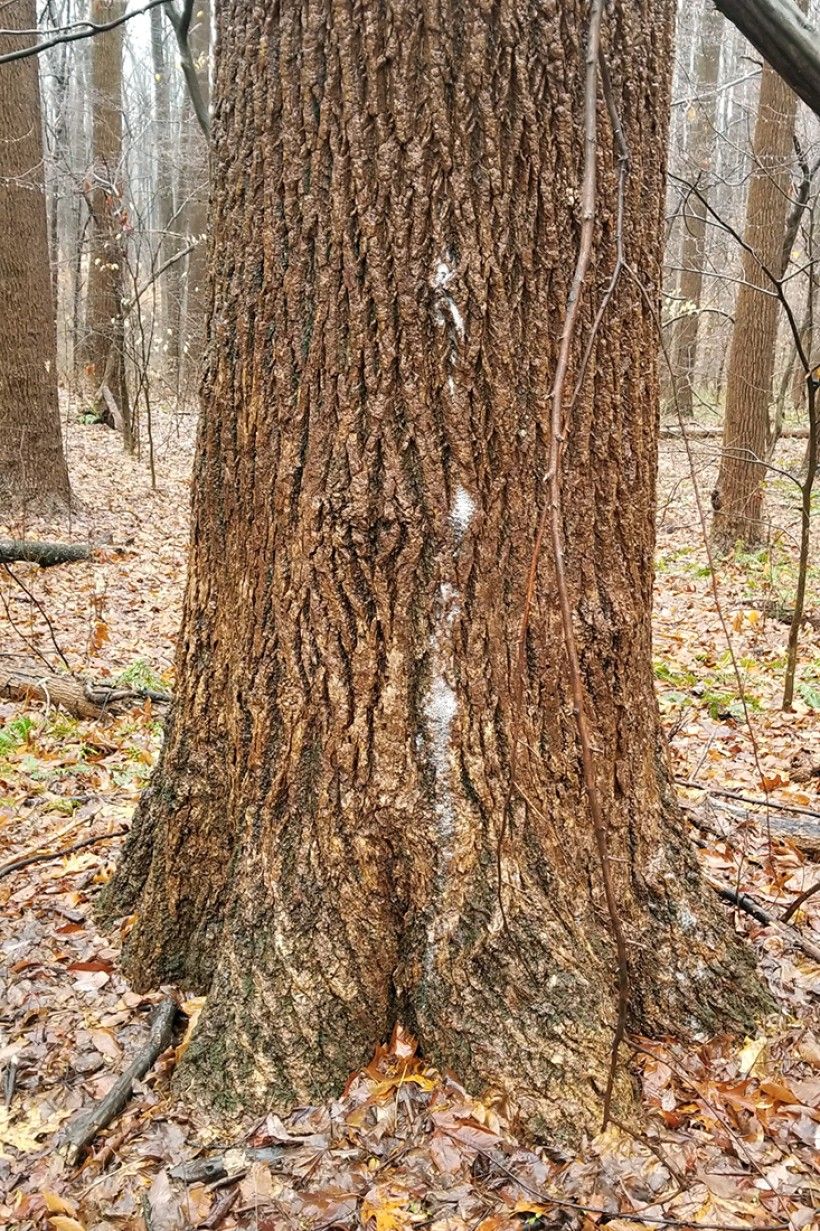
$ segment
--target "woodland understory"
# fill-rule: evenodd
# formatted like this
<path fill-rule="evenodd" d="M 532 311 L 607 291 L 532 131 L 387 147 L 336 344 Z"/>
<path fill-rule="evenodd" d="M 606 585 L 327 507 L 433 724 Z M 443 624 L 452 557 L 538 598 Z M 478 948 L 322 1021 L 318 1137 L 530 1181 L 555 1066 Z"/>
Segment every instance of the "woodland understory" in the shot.
<path fill-rule="evenodd" d="M 24 562 L 0 569 L 5 672 L 24 667 L 47 678 L 68 666 L 79 677 L 139 693 L 112 715 L 74 718 L 50 700 L 0 700 L 0 1050 L 0 1225 L 164 1231 L 200 1226 L 322 1229 L 359 1223 L 387 1231 L 416 1226 L 443 1231 L 559 1226 L 810 1227 L 820 1203 L 820 892 L 781 918 L 820 878 L 820 554 L 811 556 L 793 710 L 781 710 L 789 615 L 795 586 L 799 516 L 795 485 L 772 471 L 766 489 L 767 542 L 757 551 L 724 556 L 711 571 L 692 484 L 693 470 L 704 498 L 713 486 L 719 447 L 708 435 L 694 437 L 692 468 L 679 438 L 661 441 L 654 642 L 655 673 L 673 773 L 707 896 L 722 890 L 727 920 L 753 947 L 777 1008 L 750 1038 L 706 1038 L 690 1045 L 628 1036 L 618 1061 L 638 1092 L 635 1116 L 585 1140 L 571 1157 L 549 1142 L 520 1141 L 505 1111 L 428 1066 L 405 1031 L 381 1041 L 372 1062 L 324 1107 L 275 1107 L 249 1123 L 215 1125 L 174 1096 L 172 1079 L 203 1001 L 182 1000 L 172 1037 L 118 1115 L 76 1160 L 65 1155 L 77 1117 L 103 1098 L 148 1037 L 150 1016 L 174 989 L 133 993 L 119 971 L 118 952 L 132 920 L 110 935 L 96 930 L 92 901 L 112 873 L 122 838 L 158 753 L 183 591 L 193 417 L 159 414 L 154 427 L 159 486 L 152 490 L 148 465 L 124 454 L 114 433 L 67 414 L 66 452 L 76 504 L 70 517 L 0 526 L 1 535 L 92 543 L 93 558 L 46 570 Z M 775 455 L 782 471 L 800 467 L 804 442 L 786 438 Z"/>

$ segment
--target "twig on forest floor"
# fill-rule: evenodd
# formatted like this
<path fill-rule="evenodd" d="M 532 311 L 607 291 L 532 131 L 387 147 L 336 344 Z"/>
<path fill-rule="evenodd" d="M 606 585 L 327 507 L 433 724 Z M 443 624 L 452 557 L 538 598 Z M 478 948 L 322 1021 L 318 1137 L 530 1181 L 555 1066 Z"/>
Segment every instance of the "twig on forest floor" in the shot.
<path fill-rule="evenodd" d="M 228 1191 L 215 1203 L 213 1208 L 206 1218 L 199 1224 L 200 1228 L 212 1231 L 219 1226 L 238 1200 L 240 1193 L 239 1187 L 235 1187 Z"/>
<path fill-rule="evenodd" d="M 21 851 L 14 859 L 0 865 L 0 877 L 11 862 L 17 864 L 20 860 L 27 860 L 29 856 L 38 855 L 48 846 L 52 846 L 58 841 L 94 819 L 99 813 L 101 805 L 99 806 L 85 816 L 73 819 L 66 825 L 47 835 L 34 846 L 30 846 Z"/>
<path fill-rule="evenodd" d="M 122 836 L 128 833 L 128 827 L 122 826 L 115 831 L 90 837 L 68 847 L 59 850 L 31 855 L 0 867 L 0 879 L 29 866 L 55 860 L 96 844 Z"/>
<path fill-rule="evenodd" d="M 797 929 L 772 915 L 746 894 L 717 883 L 707 876 L 706 881 L 724 901 L 734 905 L 764 925 L 782 929 L 790 941 L 814 961 L 820 963 L 820 947 L 802 936 Z"/>
<path fill-rule="evenodd" d="M 121 1112 L 132 1095 L 134 1082 L 143 1078 L 161 1053 L 171 1044 L 174 1021 L 179 1010 L 175 999 L 169 998 L 160 1003 L 151 1019 L 149 1037 L 147 1042 L 116 1081 L 107 1095 L 89 1110 L 81 1112 L 68 1126 L 62 1138 L 60 1149 L 69 1165 L 75 1167 L 97 1134 Z"/>
<path fill-rule="evenodd" d="M 733 1224 L 702 1222 L 695 1220 L 676 1219 L 670 1216 L 652 1215 L 637 1211 L 630 1213 L 589 1205 L 542 1192 L 498 1160 L 496 1156 L 483 1150 L 477 1150 L 478 1154 L 494 1167 L 499 1170 L 544 1205 L 553 1205 L 586 1213 L 600 1215 L 607 1219 L 693 1229 L 705 1231 L 783 1231 L 789 1226 L 786 1222 L 751 1227 L 747 1224 Z"/>
<path fill-rule="evenodd" d="M 674 782 L 690 789 L 696 789 L 711 795 L 727 798 L 757 807 L 769 808 L 811 817 L 820 820 L 820 811 L 769 799 L 768 797 L 759 797 L 749 796 L 736 791 L 713 787 L 706 783 L 676 777 Z"/>
<path fill-rule="evenodd" d="M 787 924 L 799 908 L 816 893 L 820 890 L 820 881 L 817 881 L 802 893 L 789 905 L 780 918 L 780 922 Z"/>

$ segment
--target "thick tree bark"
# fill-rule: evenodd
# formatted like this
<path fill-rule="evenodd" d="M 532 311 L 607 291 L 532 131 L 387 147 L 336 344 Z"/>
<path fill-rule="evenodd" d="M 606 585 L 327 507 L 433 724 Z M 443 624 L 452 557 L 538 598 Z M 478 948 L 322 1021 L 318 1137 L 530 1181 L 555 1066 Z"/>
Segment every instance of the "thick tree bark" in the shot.
<path fill-rule="evenodd" d="M 426 1052 L 475 1086 L 504 1090 L 529 1126 L 573 1138 L 599 1120 L 617 1004 L 613 948 L 580 768 L 552 557 L 540 558 L 519 689 L 518 648 L 532 548 L 545 500 L 548 404 L 578 236 L 585 28 L 583 5 L 486 6 L 478 0 L 416 0 L 353 7 L 348 0 L 289 0 L 264 12 L 246 0 L 220 4 L 215 94 L 212 267 L 215 289 L 194 495 L 193 536 L 173 719 L 163 756 L 102 909 L 138 912 L 125 961 L 137 986 L 175 979 L 210 993 L 181 1072 L 214 1106 L 289 1104 L 334 1092 L 399 1018 L 418 1031 Z M 672 0 L 622 0 L 608 11 L 604 39 L 616 103 L 634 156 L 624 206 L 628 259 L 647 289 L 624 277 L 615 292 L 569 417 L 563 472 L 568 575 L 616 889 L 631 953 L 630 1026 L 674 1033 L 747 1025 L 762 999 L 748 959 L 702 888 L 667 778 L 652 682 L 650 636 L 657 415 L 655 318 L 660 272 Z M 602 108 L 594 271 L 584 293 L 570 389 L 616 254 L 616 150 Z"/>
<path fill-rule="evenodd" d="M 63 452 L 57 385 L 56 331 L 49 254 L 44 178 L 41 108 L 37 60 L 33 59 L 5 65 L 0 73 L 0 333 L 0 507 L 32 502 L 66 507 L 70 499 L 69 480 Z M 2 21 L 8 28 L 31 29 L 37 24 L 34 0 L 21 0 L 7 10 Z M 0 55 L 19 46 L 17 37 L 0 37 Z"/>
<path fill-rule="evenodd" d="M 696 366 L 698 333 L 706 251 L 706 201 L 692 193 L 686 204 L 681 259 L 682 270 L 678 288 L 684 311 L 676 329 L 674 370 L 677 378 L 677 408 L 683 418 L 693 417 L 693 388 Z M 698 36 L 698 48 L 695 72 L 696 97 L 692 105 L 694 114 L 690 122 L 690 141 L 687 160 L 688 171 L 703 197 L 708 198 L 712 176 L 716 139 L 715 120 L 718 76 L 720 67 L 723 20 L 717 11 L 708 6 L 703 11 Z"/>
<path fill-rule="evenodd" d="M 723 446 L 718 478 L 712 501 L 715 512 L 712 531 L 716 546 L 724 551 L 739 543 L 752 546 L 763 539 L 766 529 L 762 520 L 763 492 L 770 431 L 769 419 L 780 308 L 768 273 L 780 278 L 783 268 L 783 245 L 788 210 L 795 116 L 797 99 L 793 92 L 767 64 L 763 70 L 753 144 L 754 165 L 748 195 L 744 235 L 743 282 L 738 293 L 728 367 Z"/>
<path fill-rule="evenodd" d="M 122 68 L 123 26 L 92 39 L 92 132 L 93 164 L 87 185 L 87 198 L 91 215 L 91 243 L 87 290 L 86 330 L 80 349 L 80 362 L 92 399 L 92 408 L 99 418 L 121 432 L 127 449 L 132 449 L 134 442 L 126 374 L 123 302 L 126 295 L 125 273 L 127 257 L 127 215 L 122 186 Z M 91 0 L 91 20 L 99 23 L 116 19 L 125 9 L 125 0 Z"/>

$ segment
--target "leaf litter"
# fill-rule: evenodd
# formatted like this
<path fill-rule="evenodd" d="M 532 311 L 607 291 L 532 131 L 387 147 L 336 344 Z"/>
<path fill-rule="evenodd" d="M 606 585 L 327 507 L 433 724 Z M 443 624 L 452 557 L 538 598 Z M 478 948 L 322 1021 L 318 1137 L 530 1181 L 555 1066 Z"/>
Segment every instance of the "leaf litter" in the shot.
<path fill-rule="evenodd" d="M 330 1105 L 270 1114 L 229 1141 L 219 1141 L 212 1126 L 171 1097 L 170 1080 L 203 1001 L 183 1002 L 188 1025 L 141 1083 L 123 1113 L 98 1137 L 80 1168 L 69 1168 L 58 1149 L 60 1134 L 76 1114 L 104 1096 L 148 1035 L 148 1019 L 163 992 L 141 997 L 128 989 L 117 968 L 121 935 L 101 936 L 91 920 L 90 902 L 110 875 L 121 839 L 159 749 L 162 723 L 149 700 L 122 716 L 82 722 L 41 704 L 0 703 L 0 1225 L 66 1231 L 170 1231 L 196 1227 L 325 1230 L 333 1226 L 363 1226 L 372 1231 L 501 1231 L 555 1227 L 750 1226 L 820 1227 L 820 967 L 798 949 L 787 929 L 726 908 L 754 946 L 780 1011 L 753 1039 L 706 1039 L 693 1046 L 632 1038 L 631 1066 L 641 1095 L 642 1117 L 585 1140 L 575 1157 L 518 1138 L 502 1110 L 469 1095 L 453 1076 L 431 1069 L 400 1027 Z M 793 588 L 795 555 L 789 490 L 768 485 L 775 527 L 766 551 L 721 561 L 719 583 L 758 748 L 745 729 L 730 660 L 716 613 L 680 445 L 667 444 L 661 457 L 655 669 L 673 773 L 687 783 L 681 795 L 707 877 L 750 896 L 776 918 L 820 877 L 820 820 L 807 816 L 785 833 L 774 810 L 716 795 L 722 791 L 820 812 L 820 647 L 814 623 L 802 629 L 798 696 L 792 714 L 778 709 L 788 628 L 776 617 Z M 100 427 L 69 425 L 69 459 L 79 504 L 69 526 L 30 519 L 3 532 L 95 542 L 97 558 L 46 572 L 25 564 L 0 577 L 7 615 L 6 658 L 59 671 L 55 640 L 72 670 L 85 678 L 169 689 L 184 576 L 192 434 L 190 421 L 159 415 L 160 486 L 151 492 L 146 465 L 124 457 L 113 434 Z M 789 923 L 820 945 L 820 893 L 806 899 Z M 819 602 L 820 561 L 812 559 L 808 603 Z M 16 860 L 44 855 L 53 857 L 4 873 Z M 210 1160 L 210 1178 L 193 1179 L 202 1160 Z M 705 491 L 713 459 L 703 453 Z M 59 856 L 88 837 L 100 841 Z"/>

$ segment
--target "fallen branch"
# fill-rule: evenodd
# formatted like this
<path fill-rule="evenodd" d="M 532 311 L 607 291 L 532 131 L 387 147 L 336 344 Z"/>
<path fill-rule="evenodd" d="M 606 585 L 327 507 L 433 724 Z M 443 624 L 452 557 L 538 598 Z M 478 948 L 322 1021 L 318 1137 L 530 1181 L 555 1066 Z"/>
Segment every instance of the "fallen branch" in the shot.
<path fill-rule="evenodd" d="M 801 906 L 815 894 L 820 890 L 820 881 L 817 881 L 797 897 L 784 912 L 781 917 L 780 922 L 787 923 Z"/>
<path fill-rule="evenodd" d="M 123 1109 L 132 1095 L 134 1082 L 142 1079 L 153 1065 L 159 1055 L 167 1049 L 171 1042 L 174 1022 L 178 1009 L 177 1002 L 169 998 L 160 1003 L 151 1019 L 149 1040 L 117 1080 L 107 1095 L 89 1110 L 80 1113 L 68 1127 L 61 1142 L 60 1149 L 69 1165 L 76 1166 L 86 1149 L 100 1131 L 106 1127 Z"/>
<path fill-rule="evenodd" d="M 113 832 L 97 835 L 83 840 L 69 847 L 51 852 L 40 853 L 16 860 L 0 867 L 0 879 L 14 872 L 29 866 L 57 859 L 101 842 L 125 835 L 128 831 L 127 827 L 123 826 Z"/>
<path fill-rule="evenodd" d="M 240 1194 L 240 1189 L 235 1187 L 226 1193 L 215 1203 L 213 1208 L 204 1221 L 200 1224 L 200 1228 L 214 1231 L 222 1222 L 238 1199 Z"/>
<path fill-rule="evenodd" d="M 38 564 L 42 568 L 49 568 L 57 565 L 90 559 L 93 549 L 89 543 L 72 544 L 44 541 L 9 539 L 0 539 L 0 563 L 30 562 Z"/>
<path fill-rule="evenodd" d="M 110 685 L 98 685 L 66 675 L 45 675 L 29 669 L 10 670 L 0 668 L 0 695 L 21 701 L 37 700 L 53 705 L 59 705 L 74 717 L 92 719 L 100 718 L 104 713 L 118 713 L 145 699 L 164 704 L 170 702 L 171 694 L 149 689 L 120 688 Z"/>
<path fill-rule="evenodd" d="M 772 800 L 767 797 L 753 797 L 735 791 L 713 787 L 709 784 L 676 777 L 675 782 L 685 787 L 702 791 L 707 794 L 727 798 L 758 807 L 775 809 L 815 818 L 820 822 L 820 811 Z"/>
<path fill-rule="evenodd" d="M 773 916 L 746 894 L 741 893 L 707 879 L 707 881 L 721 899 L 735 906 L 766 926 L 778 927 L 783 930 L 791 942 L 813 960 L 820 963 L 820 947 L 802 936 L 796 929 Z"/>
<path fill-rule="evenodd" d="M 686 436 L 690 439 L 704 439 L 719 438 L 723 436 L 723 426 L 698 426 L 686 428 Z M 809 428 L 796 427 L 782 430 L 779 438 L 796 439 L 809 439 Z M 683 439 L 683 434 L 676 425 L 661 426 L 659 433 L 660 439 Z"/>

